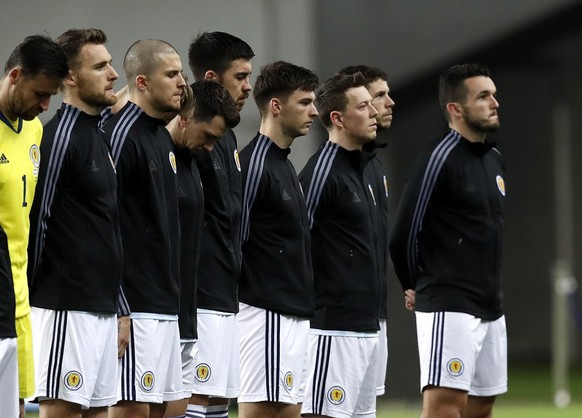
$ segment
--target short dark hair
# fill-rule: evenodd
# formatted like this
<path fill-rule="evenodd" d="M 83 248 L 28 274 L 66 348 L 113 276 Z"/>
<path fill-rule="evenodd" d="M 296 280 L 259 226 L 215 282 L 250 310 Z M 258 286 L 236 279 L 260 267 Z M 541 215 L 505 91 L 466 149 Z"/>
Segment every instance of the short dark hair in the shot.
<path fill-rule="evenodd" d="M 22 68 L 22 72 L 25 77 L 34 77 L 40 73 L 50 78 L 60 79 L 64 79 L 68 72 L 67 58 L 62 47 L 49 37 L 41 35 L 33 35 L 25 38 L 23 42 L 16 47 L 12 52 L 5 65 L 4 73 L 6 74 L 12 69 L 18 66 Z"/>
<path fill-rule="evenodd" d="M 262 67 L 261 71 L 256 80 L 253 92 L 253 96 L 259 110 L 262 115 L 263 110 L 271 98 L 276 97 L 285 102 L 294 91 L 299 90 L 308 92 L 315 91 L 319 83 L 319 79 L 317 75 L 310 70 L 284 61 L 276 61 Z"/>
<path fill-rule="evenodd" d="M 192 117 L 198 121 L 207 122 L 211 120 L 216 116 L 223 116 L 226 126 L 231 129 L 237 126 L 240 121 L 240 115 L 235 103 L 227 89 L 220 84 L 210 80 L 200 80 L 190 85 L 192 91 L 194 107 L 193 108 L 194 112 Z"/>
<path fill-rule="evenodd" d="M 339 70 L 338 74 L 348 75 L 353 74 L 360 72 L 364 76 L 365 80 L 365 85 L 367 86 L 371 83 L 379 79 L 387 81 L 388 77 L 386 72 L 378 67 L 374 67 L 365 65 L 354 65 L 345 67 Z"/>
<path fill-rule="evenodd" d="M 80 64 L 79 59 L 79 55 L 82 47 L 88 44 L 92 44 L 101 45 L 107 43 L 107 38 L 104 32 L 99 29 L 90 28 L 88 29 L 72 29 L 68 30 L 55 39 L 57 43 L 62 46 L 68 59 L 68 65 L 70 69 L 76 68 Z"/>
<path fill-rule="evenodd" d="M 190 44 L 188 54 L 189 66 L 194 76 L 195 80 L 202 80 L 206 71 L 211 70 L 221 75 L 226 71 L 234 60 L 239 59 L 251 60 L 255 55 L 251 47 L 243 40 L 233 35 L 223 32 L 203 32 L 196 37 Z"/>
<path fill-rule="evenodd" d="M 343 111 L 349 100 L 346 95 L 346 91 L 352 88 L 361 87 L 365 87 L 365 78 L 360 72 L 352 74 L 339 74 L 333 76 L 322 84 L 316 93 L 315 105 L 319 113 L 320 119 L 325 127 L 330 127 L 332 124 L 330 117 L 331 111 Z"/>
<path fill-rule="evenodd" d="M 450 121 L 450 116 L 446 107 L 448 103 L 456 102 L 463 103 L 466 98 L 467 90 L 464 81 L 469 78 L 482 76 L 490 78 L 490 73 L 488 69 L 480 64 L 467 63 L 452 66 L 443 72 L 440 77 L 439 84 L 439 103 L 446 119 Z"/>
<path fill-rule="evenodd" d="M 149 76 L 156 71 L 159 66 L 160 60 L 160 55 L 165 54 L 179 54 L 172 45 L 165 41 L 157 39 L 142 39 L 132 44 L 129 48 L 124 57 L 123 66 L 126 77 L 131 90 L 134 84 L 134 80 L 137 75 L 142 75 Z"/>

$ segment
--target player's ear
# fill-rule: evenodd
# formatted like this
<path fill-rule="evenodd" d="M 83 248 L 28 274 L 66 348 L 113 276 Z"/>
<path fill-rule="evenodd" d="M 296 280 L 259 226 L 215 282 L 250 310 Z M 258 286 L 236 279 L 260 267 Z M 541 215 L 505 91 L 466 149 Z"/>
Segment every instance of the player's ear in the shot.
<path fill-rule="evenodd" d="M 459 117 L 463 116 L 462 115 L 462 107 L 459 103 L 455 102 L 451 102 L 446 105 L 447 112 L 452 116 Z"/>
<path fill-rule="evenodd" d="M 63 82 L 65 84 L 69 86 L 74 86 L 76 83 L 76 78 L 74 73 L 70 68 L 68 72 L 68 73 Z"/>
<path fill-rule="evenodd" d="M 205 72 L 204 76 L 204 80 L 207 80 L 214 81 L 218 82 L 219 80 L 218 74 L 214 71 L 213 70 L 209 70 Z"/>
<path fill-rule="evenodd" d="M 343 121 L 341 112 L 337 111 L 332 111 L 330 114 L 330 119 L 333 125 L 340 127 L 343 127 Z"/>
<path fill-rule="evenodd" d="M 180 127 L 184 129 L 188 125 L 189 119 L 187 117 L 179 116 L 179 118 L 178 122 Z"/>
<path fill-rule="evenodd" d="M 274 114 L 280 114 L 281 112 L 281 105 L 280 100 L 276 98 L 272 98 L 269 102 L 269 107 L 270 111 Z"/>
<path fill-rule="evenodd" d="M 147 77 L 143 75 L 137 75 L 135 79 L 135 83 L 138 90 L 141 91 L 146 91 L 147 89 Z"/>
<path fill-rule="evenodd" d="M 21 66 L 17 66 L 13 68 L 8 72 L 8 78 L 11 84 L 15 84 L 17 83 L 19 79 L 23 77 L 23 72 Z"/>

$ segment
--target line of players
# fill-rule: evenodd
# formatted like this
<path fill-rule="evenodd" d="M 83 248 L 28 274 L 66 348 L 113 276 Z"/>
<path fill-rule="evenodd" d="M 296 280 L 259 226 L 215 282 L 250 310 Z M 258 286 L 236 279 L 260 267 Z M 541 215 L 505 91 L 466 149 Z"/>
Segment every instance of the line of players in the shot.
<path fill-rule="evenodd" d="M 375 417 L 377 396 L 383 394 L 388 352 L 386 332 L 386 277 L 388 245 L 388 176 L 375 151 L 385 145 L 376 142 L 377 131 L 391 126 L 393 105 L 384 71 L 366 66 L 347 67 L 320 85 L 314 72 L 281 60 L 262 67 L 252 92 L 262 119 L 257 135 L 239 154 L 233 129 L 240 121 L 239 113 L 250 93 L 253 50 L 243 40 L 221 31 L 198 34 L 189 47 L 188 59 L 195 82 L 188 86 L 178 52 L 167 42 L 149 39 L 137 41 L 128 49 L 123 64 L 128 89 L 116 95 L 113 86 L 118 76 L 105 45 L 107 36 L 98 29 L 70 30 L 55 39 L 30 37 L 14 51 L 0 86 L 2 121 L 15 139 L 27 138 L 20 150 L 19 173 L 13 169 L 11 199 L 22 221 L 19 246 L 29 250 L 16 261 L 11 243 L 13 226 L 1 219 L 9 242 L 1 272 L 17 286 L 30 285 L 30 294 L 16 299 L 16 317 L 29 321 L 17 335 L 34 336 L 35 376 L 20 374 L 20 398 L 35 397 L 43 417 L 211 417 L 228 417 L 228 399 L 238 398 L 239 417 Z M 294 138 L 306 135 L 318 115 L 329 135 L 298 176 L 288 157 Z M 42 130 L 37 117 L 60 86 L 64 104 Z M 5 351 L 15 351 L 14 330 L 7 330 Z M 7 373 L 0 385 L 15 387 L 13 373 Z M 54 61 L 29 61 L 41 50 Z M 14 354 L 0 359 L 15 371 Z M 17 158 L 5 153 L 4 136 L 0 148 L 11 163 Z M 5 416 L 13 416 L 17 406 L 14 402 Z M 23 353 L 20 364 L 32 364 Z"/>

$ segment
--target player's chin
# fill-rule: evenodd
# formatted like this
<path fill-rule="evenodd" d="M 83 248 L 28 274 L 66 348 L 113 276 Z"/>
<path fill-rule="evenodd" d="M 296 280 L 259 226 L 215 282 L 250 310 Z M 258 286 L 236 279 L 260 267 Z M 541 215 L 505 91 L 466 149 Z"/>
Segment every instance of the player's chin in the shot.
<path fill-rule="evenodd" d="M 390 119 L 385 119 L 382 121 L 378 122 L 377 127 L 378 130 L 382 130 L 387 129 L 391 126 L 392 121 L 391 117 Z"/>
<path fill-rule="evenodd" d="M 23 120 L 28 121 L 32 120 L 38 116 L 42 111 L 29 111 L 20 116 Z"/>
<path fill-rule="evenodd" d="M 217 141 L 211 141 L 213 142 L 208 142 L 204 144 L 202 148 L 209 152 L 212 152 L 214 148 L 215 142 Z"/>
<path fill-rule="evenodd" d="M 175 112 L 176 113 L 180 111 L 180 102 L 172 102 L 168 103 L 164 110 L 169 113 Z"/>
<path fill-rule="evenodd" d="M 103 99 L 103 106 L 112 106 L 116 104 L 118 100 L 116 96 L 115 95 L 111 95 L 107 94 Z"/>
<path fill-rule="evenodd" d="M 482 129 L 486 132 L 490 132 L 498 130 L 500 127 L 500 123 L 497 119 L 496 121 L 487 123 L 488 124 L 484 124 L 484 129 Z"/>

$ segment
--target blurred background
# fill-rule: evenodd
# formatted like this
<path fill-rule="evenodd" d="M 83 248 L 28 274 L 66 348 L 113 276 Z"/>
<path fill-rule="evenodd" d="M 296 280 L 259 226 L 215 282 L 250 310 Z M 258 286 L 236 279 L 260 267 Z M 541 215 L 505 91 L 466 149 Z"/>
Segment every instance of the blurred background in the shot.
<path fill-rule="evenodd" d="M 444 133 L 446 126 L 437 101 L 438 74 L 448 66 L 471 60 L 489 66 L 499 92 L 501 129 L 490 136 L 503 154 L 507 169 L 505 292 L 511 370 L 534 368 L 549 383 L 552 375 L 557 388 L 568 390 L 568 370 L 580 372 L 582 360 L 582 315 L 575 277 L 582 277 L 582 263 L 578 262 L 582 247 L 582 165 L 577 162 L 582 150 L 582 58 L 582 1 L 565 0 L 432 0 L 172 0 L 168 1 L 140 0 L 88 0 L 14 1 L 0 0 L 0 59 L 5 61 L 14 47 L 27 35 L 41 33 L 55 37 L 70 28 L 98 27 L 107 33 L 114 66 L 120 75 L 116 88 L 126 85 L 122 64 L 126 49 L 139 38 L 158 38 L 171 42 L 181 55 L 185 73 L 192 79 L 187 63 L 187 47 L 199 31 L 227 31 L 249 42 L 256 54 L 253 64 L 255 76 L 263 64 L 280 59 L 313 69 L 323 81 L 346 65 L 366 64 L 381 67 L 388 73 L 392 97 L 396 102 L 392 128 L 378 137 L 390 146 L 379 153 L 390 169 L 391 210 L 394 214 L 409 168 L 421 146 Z M 392 275 L 389 290 L 389 342 L 390 352 L 386 399 L 418 399 L 418 372 L 414 316 L 404 309 L 401 287 Z M 291 156 L 298 172 L 326 134 L 322 127 L 315 124 L 308 136 L 296 140 Z M 255 103 L 249 99 L 243 111 L 241 124 L 235 129 L 241 148 L 253 137 L 260 123 Z M 47 122 L 61 102 L 57 96 L 41 119 Z"/>

